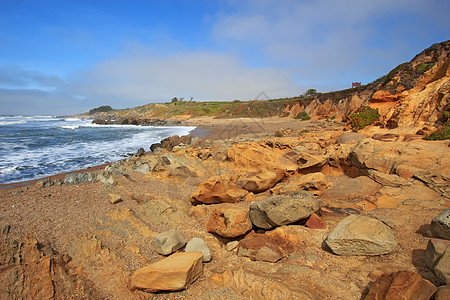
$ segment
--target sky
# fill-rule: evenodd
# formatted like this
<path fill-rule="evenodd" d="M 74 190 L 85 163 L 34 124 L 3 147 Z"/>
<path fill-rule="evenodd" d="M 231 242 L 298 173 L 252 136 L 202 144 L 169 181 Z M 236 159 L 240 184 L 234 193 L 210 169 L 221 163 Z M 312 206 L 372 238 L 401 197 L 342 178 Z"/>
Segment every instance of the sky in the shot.
<path fill-rule="evenodd" d="M 291 97 L 299 95 L 312 88 L 325 92 L 350 88 L 353 81 L 369 83 L 386 74 L 397 65 L 410 60 L 417 54 L 433 44 L 450 39 L 450 1 L 444 0 L 229 0 L 0 0 L 0 115 L 13 114 L 34 114 L 57 115 L 81 113 L 102 105 L 109 105 L 115 108 L 128 108 L 155 102 L 168 102 L 174 97 L 203 101 L 212 100 L 254 100 L 263 92 L 271 98 Z"/>

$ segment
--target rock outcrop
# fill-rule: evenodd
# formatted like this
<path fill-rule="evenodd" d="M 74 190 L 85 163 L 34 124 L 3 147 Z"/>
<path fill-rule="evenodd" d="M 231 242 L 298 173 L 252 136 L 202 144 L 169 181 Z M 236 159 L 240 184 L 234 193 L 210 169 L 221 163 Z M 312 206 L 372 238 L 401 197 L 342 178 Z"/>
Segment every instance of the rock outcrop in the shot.
<path fill-rule="evenodd" d="M 273 227 L 292 223 L 308 217 L 319 209 L 319 203 L 312 193 L 307 191 L 300 191 L 284 195 L 274 195 L 260 201 L 254 202 L 250 205 L 250 219 L 255 226 L 266 229 L 269 229 Z"/>
<path fill-rule="evenodd" d="M 215 233 L 223 237 L 230 238 L 237 237 L 245 234 L 249 232 L 252 228 L 252 224 L 249 218 L 249 212 L 248 208 L 227 205 L 214 208 L 211 213 L 207 224 L 207 228 L 208 232 Z"/>
<path fill-rule="evenodd" d="M 204 255 L 200 252 L 179 252 L 181 253 L 176 253 L 162 260 L 136 271 L 131 278 L 131 285 L 135 288 L 150 292 L 169 291 L 178 291 L 186 288 L 199 277 L 203 274 L 203 264 L 202 259 Z"/>
<path fill-rule="evenodd" d="M 450 209 L 444 209 L 441 213 L 432 220 L 431 225 L 431 230 L 434 236 L 440 238 L 447 239 L 445 240 L 450 240 Z"/>
<path fill-rule="evenodd" d="M 350 215 L 341 221 L 329 234 L 325 242 L 335 254 L 342 255 L 377 255 L 386 254 L 392 252 L 398 244 L 392 232 L 389 227 L 380 221 L 369 217 L 354 215 Z"/>
<path fill-rule="evenodd" d="M 433 284 L 416 273 L 407 271 L 399 271 L 390 273 L 384 274 L 376 281 L 374 283 L 370 289 L 364 300 L 392 299 L 419 300 L 429 300 L 438 289 Z"/>

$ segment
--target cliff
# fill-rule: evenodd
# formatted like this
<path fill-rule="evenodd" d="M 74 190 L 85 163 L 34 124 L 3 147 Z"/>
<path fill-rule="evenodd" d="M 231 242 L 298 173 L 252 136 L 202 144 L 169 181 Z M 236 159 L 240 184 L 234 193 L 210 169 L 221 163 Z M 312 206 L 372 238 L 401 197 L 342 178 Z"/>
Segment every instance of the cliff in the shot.
<path fill-rule="evenodd" d="M 314 119 L 334 118 L 345 121 L 350 114 L 362 106 L 368 106 L 379 109 L 381 117 L 378 126 L 392 128 L 403 126 L 407 127 L 440 126 L 444 120 L 444 112 L 450 109 L 449 99 L 450 79 L 450 40 L 433 45 L 416 56 L 409 62 L 399 65 L 388 74 L 367 85 L 352 89 L 316 95 L 313 99 L 301 99 L 285 106 L 284 113 L 289 116 L 296 116 L 299 112 L 304 111 Z"/>

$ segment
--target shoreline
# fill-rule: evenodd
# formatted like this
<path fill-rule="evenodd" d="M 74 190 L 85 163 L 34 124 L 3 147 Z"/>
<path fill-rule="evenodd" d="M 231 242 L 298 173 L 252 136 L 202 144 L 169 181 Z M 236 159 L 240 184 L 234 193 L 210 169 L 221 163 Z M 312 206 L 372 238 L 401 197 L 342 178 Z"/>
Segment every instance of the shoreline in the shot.
<path fill-rule="evenodd" d="M 196 128 L 189 132 L 189 135 L 193 135 L 201 139 L 216 141 L 227 139 L 232 139 L 240 137 L 258 136 L 271 134 L 283 127 L 287 127 L 304 128 L 312 122 L 293 121 L 292 119 L 278 118 L 241 118 L 217 119 L 210 117 L 203 117 L 201 118 L 195 118 L 184 121 L 178 125 L 172 125 L 167 127 L 184 127 L 188 126 Z M 86 172 L 99 171 L 115 161 L 93 166 L 88 168 L 78 169 L 72 171 L 60 173 L 28 180 L 0 184 L 0 190 L 5 189 L 10 189 L 28 186 L 36 183 L 40 181 L 49 179 L 53 181 L 57 179 L 63 180 L 66 175 L 70 173 L 82 173 Z M 134 125 L 138 127 L 143 125 Z"/>

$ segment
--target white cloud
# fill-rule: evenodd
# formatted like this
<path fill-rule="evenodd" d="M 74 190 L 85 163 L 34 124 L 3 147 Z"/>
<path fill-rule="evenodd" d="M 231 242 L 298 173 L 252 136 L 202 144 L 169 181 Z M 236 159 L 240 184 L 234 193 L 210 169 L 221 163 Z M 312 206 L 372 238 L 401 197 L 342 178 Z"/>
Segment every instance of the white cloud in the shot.
<path fill-rule="evenodd" d="M 233 56 L 226 54 L 210 52 L 194 52 L 174 54 L 166 56 L 157 55 L 140 46 L 138 50 L 134 49 L 129 49 L 119 57 L 98 64 L 94 68 L 77 73 L 69 80 L 71 89 L 78 94 L 97 99 L 118 99 L 116 105 L 120 105 L 120 100 L 128 101 L 127 106 L 142 104 L 152 101 L 168 101 L 173 97 L 193 97 L 198 100 L 217 100 L 254 99 L 262 90 L 272 97 L 279 97 L 289 94 L 301 93 L 293 84 L 289 73 L 283 70 L 275 68 L 249 68 L 244 66 L 240 60 Z"/>

